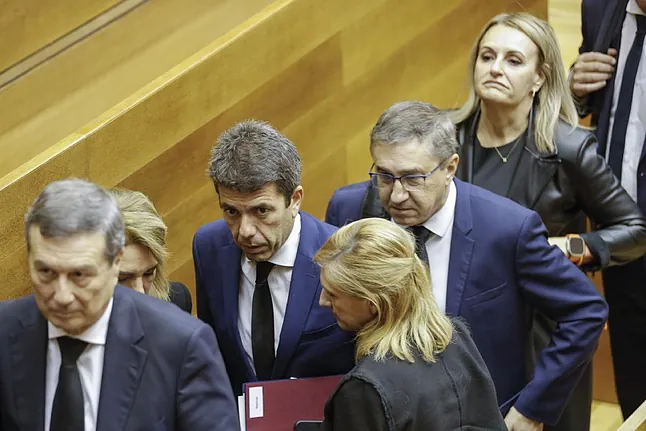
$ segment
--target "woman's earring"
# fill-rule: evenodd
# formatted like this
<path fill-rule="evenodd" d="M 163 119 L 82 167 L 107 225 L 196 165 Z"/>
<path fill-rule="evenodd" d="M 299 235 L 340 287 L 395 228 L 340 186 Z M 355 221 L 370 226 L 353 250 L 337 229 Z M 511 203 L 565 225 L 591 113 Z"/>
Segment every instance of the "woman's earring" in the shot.
<path fill-rule="evenodd" d="M 536 89 L 532 89 L 532 98 L 534 98 L 536 94 L 537 90 L 536 92 Z"/>

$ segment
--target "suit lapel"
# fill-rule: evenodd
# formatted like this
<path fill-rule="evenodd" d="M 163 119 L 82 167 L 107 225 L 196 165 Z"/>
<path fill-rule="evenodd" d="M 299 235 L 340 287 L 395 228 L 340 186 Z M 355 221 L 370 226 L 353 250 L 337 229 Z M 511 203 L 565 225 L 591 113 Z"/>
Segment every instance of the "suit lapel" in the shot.
<path fill-rule="evenodd" d="M 220 254 L 220 266 L 222 277 L 222 284 L 223 306 L 217 307 L 221 312 L 225 313 L 227 331 L 231 340 L 234 340 L 238 355 L 244 362 L 247 375 L 245 381 L 251 381 L 255 380 L 255 376 L 243 347 L 238 326 L 238 320 L 239 312 L 238 303 L 240 279 L 242 252 L 233 240 L 231 236 L 229 245 L 223 248 Z"/>
<path fill-rule="evenodd" d="M 134 302 L 125 293 L 123 287 L 117 286 L 114 293 L 113 307 L 106 340 L 102 381 L 99 404 L 97 424 L 97 431 L 125 429 L 145 366 L 148 352 L 138 344 L 144 339 L 144 334 Z"/>
<path fill-rule="evenodd" d="M 538 152 L 534 152 L 530 145 L 526 144 L 513 177 L 506 197 L 527 208 L 534 210 L 548 184 L 551 182 L 557 171 L 559 166 L 559 161 L 556 156 L 542 157 Z M 519 174 L 522 178 L 517 178 Z"/>
<path fill-rule="evenodd" d="M 15 402 L 20 429 L 39 430 L 44 430 L 46 370 L 46 363 L 48 341 L 47 322 L 38 309 L 33 296 L 24 316 L 20 318 L 21 330 L 11 335 L 12 385 L 15 395 Z"/>
<path fill-rule="evenodd" d="M 316 296 L 319 283 L 319 268 L 313 261 L 313 256 L 320 246 L 318 239 L 318 229 L 314 219 L 301 212 L 301 221 L 302 225 L 297 257 L 293 269 L 288 302 L 272 376 L 274 378 L 282 378 L 293 355 L 304 328 L 314 302 L 318 300 Z"/>
<path fill-rule="evenodd" d="M 451 241 L 451 245 L 447 286 L 446 313 L 450 316 L 458 316 L 460 311 L 460 307 L 465 286 L 469 271 L 475 240 L 469 237 L 473 224 L 469 195 L 468 185 L 456 179 L 456 204 L 453 229 Z"/>

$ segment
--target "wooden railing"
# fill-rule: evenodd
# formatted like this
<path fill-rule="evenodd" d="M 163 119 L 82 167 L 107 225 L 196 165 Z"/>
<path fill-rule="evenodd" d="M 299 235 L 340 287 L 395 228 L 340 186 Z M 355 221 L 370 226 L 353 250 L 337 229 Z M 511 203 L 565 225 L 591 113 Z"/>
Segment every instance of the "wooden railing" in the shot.
<path fill-rule="evenodd" d="M 194 287 L 191 248 L 192 235 L 200 225 L 220 217 L 215 191 L 205 175 L 208 152 L 219 134 L 235 122 L 251 117 L 269 121 L 297 144 L 304 163 L 305 210 L 321 217 L 334 188 L 364 179 L 369 168 L 368 132 L 381 112 L 393 102 L 410 99 L 425 100 L 441 106 L 450 106 L 463 99 L 468 54 L 479 28 L 492 16 L 503 11 L 525 9 L 546 17 L 546 0 L 492 0 L 487 2 L 467 0 L 278 0 L 237 26 L 70 135 L 43 150 L 0 179 L 0 278 L 3 282 L 0 298 L 16 297 L 29 291 L 29 281 L 25 261 L 23 214 L 35 195 L 51 180 L 72 176 L 88 178 L 105 186 L 117 185 L 146 192 L 153 200 L 169 225 L 169 244 L 173 257 L 170 263 L 171 278 Z"/>

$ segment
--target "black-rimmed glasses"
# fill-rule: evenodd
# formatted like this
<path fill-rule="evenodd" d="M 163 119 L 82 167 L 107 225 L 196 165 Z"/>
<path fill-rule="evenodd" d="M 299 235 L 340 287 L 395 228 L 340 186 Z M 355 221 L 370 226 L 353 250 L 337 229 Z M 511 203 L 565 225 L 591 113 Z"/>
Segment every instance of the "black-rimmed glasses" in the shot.
<path fill-rule="evenodd" d="M 426 185 L 426 179 L 429 177 L 445 163 L 447 159 L 442 161 L 427 174 L 409 174 L 398 177 L 385 173 L 372 172 L 372 166 L 369 175 L 374 186 L 380 189 L 391 189 L 396 181 L 399 180 L 403 188 L 407 191 L 414 192 L 422 190 Z"/>

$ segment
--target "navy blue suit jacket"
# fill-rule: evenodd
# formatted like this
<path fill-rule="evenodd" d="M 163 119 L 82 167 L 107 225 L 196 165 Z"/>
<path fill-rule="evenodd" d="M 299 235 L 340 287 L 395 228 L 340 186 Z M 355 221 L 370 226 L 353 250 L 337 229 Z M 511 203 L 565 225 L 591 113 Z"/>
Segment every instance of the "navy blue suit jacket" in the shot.
<path fill-rule="evenodd" d="M 499 404 L 504 415 L 513 405 L 527 417 L 548 424 L 556 423 L 571 392 L 594 353 L 607 315 L 607 305 L 586 276 L 564 257 L 559 249 L 548 244 L 546 229 L 537 214 L 507 199 L 456 179 L 457 198 L 451 245 L 446 306 L 447 315 L 463 317 L 471 328 L 473 338 L 489 369 L 495 385 Z M 346 186 L 336 191 L 329 204 L 326 218 L 329 223 L 340 225 L 368 216 L 389 217 L 367 191 L 369 182 Z M 559 323 L 550 344 L 542 353 L 534 370 L 527 370 L 525 365 L 532 309 L 537 309 Z"/>
<path fill-rule="evenodd" d="M 615 89 L 615 78 L 614 74 L 605 87 L 585 98 L 585 104 L 583 113 L 591 113 L 592 119 L 592 125 L 596 127 L 595 134 L 599 143 L 598 152 L 605 158 L 608 141 L 609 125 L 612 100 Z M 582 43 L 579 53 L 590 52 L 594 50 L 595 43 L 605 15 L 609 12 L 608 6 L 621 7 L 625 8 L 625 1 L 611 0 L 582 0 Z M 638 194 L 637 201 L 642 213 L 646 214 L 646 165 L 646 141 L 640 156 L 638 168 L 637 185 Z M 621 24 L 612 36 L 610 46 L 618 50 L 631 48 L 621 46 Z M 642 58 L 642 63 L 646 60 Z"/>
<path fill-rule="evenodd" d="M 114 293 L 114 302 L 107 335 L 97 423 L 97 431 L 183 430 L 188 431 L 239 430 L 235 403 L 214 333 L 209 327 L 170 303 L 147 296 L 125 287 L 117 286 Z M 33 295 L 0 304 L 0 431 L 43 431 L 45 421 L 45 385 L 48 336 L 47 322 L 38 309 Z"/>
<path fill-rule="evenodd" d="M 271 379 L 283 379 L 293 377 L 311 377 L 344 374 L 354 367 L 354 351 L 353 334 L 341 330 L 330 310 L 319 306 L 321 287 L 319 279 L 320 268 L 313 261 L 314 255 L 336 228 L 320 221 L 301 211 L 301 235 L 291 283 L 286 312 Z M 201 227 L 195 235 L 193 245 L 197 292 L 197 309 L 198 317 L 213 327 L 217 335 L 234 393 L 240 394 L 244 383 L 257 380 L 243 348 L 238 329 L 238 296 L 242 254 L 224 220 L 219 220 Z"/>

